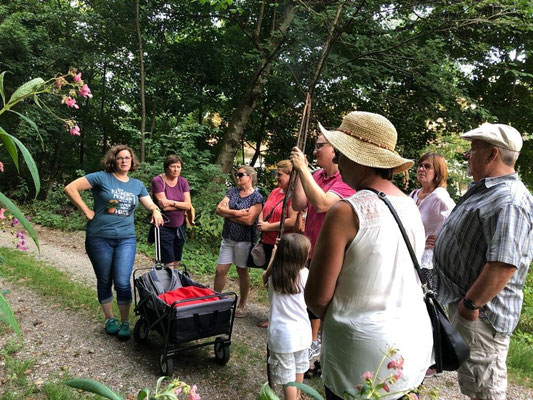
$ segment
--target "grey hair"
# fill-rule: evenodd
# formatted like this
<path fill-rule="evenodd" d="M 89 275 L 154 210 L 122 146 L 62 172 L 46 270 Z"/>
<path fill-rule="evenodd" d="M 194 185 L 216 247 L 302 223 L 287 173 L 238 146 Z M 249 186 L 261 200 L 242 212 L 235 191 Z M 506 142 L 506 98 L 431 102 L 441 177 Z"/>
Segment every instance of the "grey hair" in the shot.
<path fill-rule="evenodd" d="M 514 167 L 515 164 L 518 158 L 520 153 L 517 151 L 512 150 L 503 148 L 499 146 L 495 146 L 498 148 L 500 154 L 500 158 L 505 165 L 512 167 Z"/>

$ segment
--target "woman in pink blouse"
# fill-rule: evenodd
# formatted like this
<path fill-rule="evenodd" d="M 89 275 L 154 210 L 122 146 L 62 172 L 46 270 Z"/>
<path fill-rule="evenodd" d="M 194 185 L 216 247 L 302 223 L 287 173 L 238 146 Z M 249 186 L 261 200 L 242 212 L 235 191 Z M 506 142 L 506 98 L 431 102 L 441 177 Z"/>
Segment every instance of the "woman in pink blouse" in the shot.
<path fill-rule="evenodd" d="M 421 186 L 421 189 L 414 190 L 410 195 L 415 201 L 421 214 L 426 236 L 426 246 L 422 258 L 421 268 L 431 284 L 432 282 L 432 272 L 433 266 L 432 262 L 435 239 L 447 218 L 455 206 L 454 202 L 449 195 L 446 189 L 448 173 L 446 161 L 441 155 L 431 152 L 423 154 L 418 162 L 417 175 L 417 179 Z"/>

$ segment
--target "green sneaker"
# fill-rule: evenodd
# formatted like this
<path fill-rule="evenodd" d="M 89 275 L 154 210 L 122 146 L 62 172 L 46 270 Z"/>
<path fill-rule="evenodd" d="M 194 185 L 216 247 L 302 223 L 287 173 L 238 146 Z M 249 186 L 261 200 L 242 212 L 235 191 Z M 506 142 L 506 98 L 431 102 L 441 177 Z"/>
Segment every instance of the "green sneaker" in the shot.
<path fill-rule="evenodd" d="M 110 319 L 106 320 L 105 327 L 106 333 L 110 335 L 116 335 L 119 331 L 120 329 L 115 318 L 108 318 Z"/>
<path fill-rule="evenodd" d="M 124 340 L 124 341 L 129 339 L 131 334 L 129 322 L 121 322 L 119 331 L 118 332 L 118 339 L 120 340 Z"/>

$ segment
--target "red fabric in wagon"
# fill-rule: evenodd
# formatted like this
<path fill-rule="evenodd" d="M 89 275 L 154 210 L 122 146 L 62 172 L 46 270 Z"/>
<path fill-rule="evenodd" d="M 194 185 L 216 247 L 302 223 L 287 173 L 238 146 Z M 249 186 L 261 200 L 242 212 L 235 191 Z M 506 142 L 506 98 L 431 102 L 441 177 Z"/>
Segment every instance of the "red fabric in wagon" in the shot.
<path fill-rule="evenodd" d="M 162 300 L 169 305 L 171 305 L 176 301 L 191 299 L 191 301 L 188 301 L 177 304 L 174 306 L 176 307 L 214 301 L 220 300 L 220 297 L 214 297 L 203 299 L 196 299 L 196 298 L 205 296 L 214 295 L 215 293 L 212 289 L 193 286 L 188 286 L 186 287 L 181 287 L 172 291 L 167 292 L 157 296 Z"/>

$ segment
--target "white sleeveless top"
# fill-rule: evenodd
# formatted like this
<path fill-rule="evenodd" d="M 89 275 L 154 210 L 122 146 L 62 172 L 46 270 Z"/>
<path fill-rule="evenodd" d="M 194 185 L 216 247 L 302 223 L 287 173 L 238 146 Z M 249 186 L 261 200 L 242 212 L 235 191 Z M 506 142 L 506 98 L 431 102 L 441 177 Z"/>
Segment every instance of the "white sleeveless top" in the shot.
<path fill-rule="evenodd" d="M 353 392 L 355 386 L 361 383 L 363 372 L 370 371 L 374 373 L 388 348 L 392 347 L 398 350 L 397 356 L 404 357 L 403 377 L 394 385 L 389 385 L 391 394 L 382 399 L 395 399 L 401 396 L 396 392 L 413 389 L 422 382 L 427 368 L 432 364 L 432 351 L 433 343 L 431 323 L 425 306 L 420 282 L 398 226 L 386 204 L 370 191 L 361 190 L 347 200 L 359 218 L 359 230 L 345 252 L 343 265 L 337 283 L 334 295 L 329 305 L 324 319 L 321 360 L 325 385 L 338 396 L 342 398 L 345 391 Z M 425 240 L 424 229 L 419 211 L 412 198 L 388 196 L 401 219 L 419 261 L 424 248 Z M 384 362 L 379 375 L 384 378 L 395 372 L 386 368 L 388 361 Z"/>

